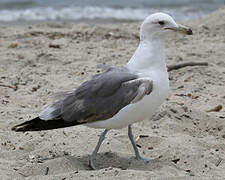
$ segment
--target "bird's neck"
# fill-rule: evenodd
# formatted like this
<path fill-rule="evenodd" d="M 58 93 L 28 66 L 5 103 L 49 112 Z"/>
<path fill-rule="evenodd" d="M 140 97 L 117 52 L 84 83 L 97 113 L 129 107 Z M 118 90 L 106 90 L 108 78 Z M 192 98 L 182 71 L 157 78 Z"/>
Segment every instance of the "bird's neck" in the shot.
<path fill-rule="evenodd" d="M 145 71 L 158 70 L 167 72 L 165 60 L 164 43 L 164 42 L 162 39 L 158 38 L 153 38 L 151 39 L 145 40 L 141 40 L 138 47 L 130 60 L 127 64 L 127 66 L 130 70 L 135 71 Z"/>

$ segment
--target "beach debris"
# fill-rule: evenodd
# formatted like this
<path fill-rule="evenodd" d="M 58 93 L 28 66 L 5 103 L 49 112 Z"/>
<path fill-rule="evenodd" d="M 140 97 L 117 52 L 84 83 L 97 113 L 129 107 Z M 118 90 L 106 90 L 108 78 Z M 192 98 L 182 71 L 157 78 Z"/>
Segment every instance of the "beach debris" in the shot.
<path fill-rule="evenodd" d="M 179 97 L 188 96 L 185 94 L 174 94 L 174 96 L 181 96 Z"/>
<path fill-rule="evenodd" d="M 189 98 L 196 99 L 200 97 L 198 95 L 194 95 L 190 93 L 186 93 L 188 94 L 174 94 L 175 96 L 186 97 L 184 96 L 189 97 L 191 97 Z"/>
<path fill-rule="evenodd" d="M 189 115 L 185 113 L 181 115 L 181 117 L 185 117 L 186 118 L 191 119 L 191 115 L 190 117 Z"/>
<path fill-rule="evenodd" d="M 150 136 L 147 135 L 139 135 L 139 138 L 146 138 Z"/>
<path fill-rule="evenodd" d="M 31 91 L 34 92 L 41 88 L 41 86 L 39 85 L 32 87 Z"/>
<path fill-rule="evenodd" d="M 218 112 L 223 108 L 222 105 L 217 105 L 217 106 L 211 109 L 206 111 L 207 112 Z"/>
<path fill-rule="evenodd" d="M 8 140 L 6 142 L 2 142 L 1 145 L 7 147 L 8 149 L 15 150 L 16 148 L 14 144 L 12 144 L 12 142 Z"/>
<path fill-rule="evenodd" d="M 3 105 L 5 105 L 9 103 L 9 101 L 4 99 L 1 100 L 3 101 L 1 101 Z"/>
<path fill-rule="evenodd" d="M 15 92 L 18 88 L 17 84 L 15 84 L 15 86 L 3 84 L 0 82 L 0 86 L 3 87 L 10 88 L 14 90 Z"/>
<path fill-rule="evenodd" d="M 140 135 L 135 139 L 136 143 L 140 138 L 146 138 L 150 136 L 147 135 Z"/>
<path fill-rule="evenodd" d="M 168 72 L 173 71 L 171 70 L 175 70 L 189 66 L 208 66 L 208 62 L 186 62 L 188 63 L 183 63 L 172 65 L 168 65 L 167 68 Z"/>
<path fill-rule="evenodd" d="M 219 158 L 216 163 L 215 165 L 218 167 L 221 163 L 222 162 L 222 158 Z"/>
<path fill-rule="evenodd" d="M 139 148 L 143 147 L 141 145 L 137 144 L 135 145 Z"/>
<path fill-rule="evenodd" d="M 68 137 L 68 135 L 64 130 L 62 131 L 65 136 Z"/>
<path fill-rule="evenodd" d="M 198 95 L 194 95 L 190 93 L 188 93 L 187 96 L 193 99 L 197 99 L 199 96 Z"/>
<path fill-rule="evenodd" d="M 136 142 L 140 139 L 142 138 L 146 138 L 150 136 L 147 135 L 140 135 L 135 139 L 135 143 Z M 141 145 L 136 143 L 137 144 L 135 145 L 139 148 L 143 147 Z"/>
<path fill-rule="evenodd" d="M 63 153 L 66 157 L 67 156 L 71 153 L 64 151 L 63 151 Z M 64 145 L 65 145 L 65 144 L 64 143 Z"/>
<path fill-rule="evenodd" d="M 20 146 L 18 149 L 20 150 L 24 150 L 24 148 Z"/>
<path fill-rule="evenodd" d="M 180 158 L 178 158 L 171 160 L 173 163 L 177 164 L 180 160 Z"/>
<path fill-rule="evenodd" d="M 180 85 L 182 86 L 178 86 L 177 89 L 180 89 L 184 88 L 184 85 Z"/>
<path fill-rule="evenodd" d="M 48 175 L 49 169 L 49 167 L 46 167 L 45 174 L 46 175 Z"/>
<path fill-rule="evenodd" d="M 38 155 L 29 155 L 28 157 L 28 161 L 32 163 L 43 163 L 43 159 Z"/>
<path fill-rule="evenodd" d="M 8 47 L 9 48 L 15 48 L 19 45 L 18 44 L 17 42 L 15 42 L 11 43 Z"/>
<path fill-rule="evenodd" d="M 177 113 L 177 110 L 173 108 L 170 108 L 170 111 L 174 113 Z"/>
<path fill-rule="evenodd" d="M 29 155 L 29 160 L 30 162 L 34 162 L 35 158 L 36 158 L 35 155 Z"/>
<path fill-rule="evenodd" d="M 158 158 L 159 159 L 163 157 L 163 155 L 159 155 Z"/>
<path fill-rule="evenodd" d="M 51 44 L 50 42 L 49 47 L 50 48 L 60 48 L 62 47 L 58 44 Z"/>

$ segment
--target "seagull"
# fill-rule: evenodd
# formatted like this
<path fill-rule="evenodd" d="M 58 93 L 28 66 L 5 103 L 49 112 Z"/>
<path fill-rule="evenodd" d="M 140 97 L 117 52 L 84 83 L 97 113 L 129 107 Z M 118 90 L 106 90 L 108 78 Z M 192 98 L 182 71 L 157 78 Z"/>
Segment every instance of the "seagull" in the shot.
<path fill-rule="evenodd" d="M 85 125 L 89 127 L 105 129 L 101 135 L 95 148 L 89 159 L 89 164 L 92 169 L 96 169 L 94 160 L 101 145 L 108 131 L 112 129 L 120 129 L 128 126 L 128 135 L 134 150 L 136 159 L 150 162 L 151 159 L 143 158 L 140 154 L 136 145 L 132 132 L 132 124 L 153 116 L 159 106 L 163 103 L 167 96 L 169 91 L 169 82 L 167 69 L 165 61 L 164 42 L 164 35 L 170 31 L 179 32 L 184 34 L 191 35 L 193 31 L 188 27 L 177 24 L 172 17 L 164 13 L 154 13 L 145 19 L 140 28 L 140 41 L 136 50 L 130 60 L 126 65 L 118 67 L 112 67 L 101 73 L 95 75 L 89 80 L 83 83 L 76 89 L 70 92 L 62 94 L 57 101 L 46 107 L 41 112 L 38 117 L 13 127 L 12 130 L 21 132 L 30 131 L 35 131 L 48 130 L 79 125 Z"/>

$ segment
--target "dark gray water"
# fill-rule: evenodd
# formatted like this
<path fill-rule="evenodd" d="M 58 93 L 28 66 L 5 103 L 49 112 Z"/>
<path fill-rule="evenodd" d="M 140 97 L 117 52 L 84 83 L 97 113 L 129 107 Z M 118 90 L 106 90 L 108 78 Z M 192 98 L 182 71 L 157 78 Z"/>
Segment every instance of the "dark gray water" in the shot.
<path fill-rule="evenodd" d="M 183 20 L 195 18 L 205 15 L 211 12 L 224 5 L 224 0 L 156 0 L 0 0 L 0 21 L 8 22 L 13 21 L 34 21 L 57 20 L 88 20 L 99 19 L 134 20 L 141 20 L 150 14 L 159 11 L 168 13 L 174 17 L 179 20 Z"/>

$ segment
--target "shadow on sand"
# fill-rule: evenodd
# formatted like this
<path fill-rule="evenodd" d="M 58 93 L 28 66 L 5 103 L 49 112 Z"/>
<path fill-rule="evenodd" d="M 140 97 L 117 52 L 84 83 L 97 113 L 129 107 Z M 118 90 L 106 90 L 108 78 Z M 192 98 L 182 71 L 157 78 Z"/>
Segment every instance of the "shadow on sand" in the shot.
<path fill-rule="evenodd" d="M 52 158 L 46 159 L 41 163 L 28 163 L 20 169 L 18 173 L 24 175 L 25 177 L 37 175 L 46 175 L 46 172 L 48 175 L 55 174 L 53 175 L 65 173 L 85 170 L 86 171 L 93 170 L 89 166 L 89 155 L 85 155 L 80 157 L 76 156 L 65 155 L 63 156 L 59 156 Z M 104 169 L 109 167 L 122 169 L 123 170 L 131 170 L 148 171 L 152 171 L 156 170 L 159 171 L 165 168 L 168 168 L 180 171 L 183 171 L 176 166 L 173 162 L 162 158 L 157 158 L 149 162 L 141 161 L 142 160 L 137 160 L 133 157 L 127 156 L 127 154 L 121 154 L 119 155 L 115 153 L 109 152 L 99 153 L 96 158 L 95 163 L 98 170 Z"/>

